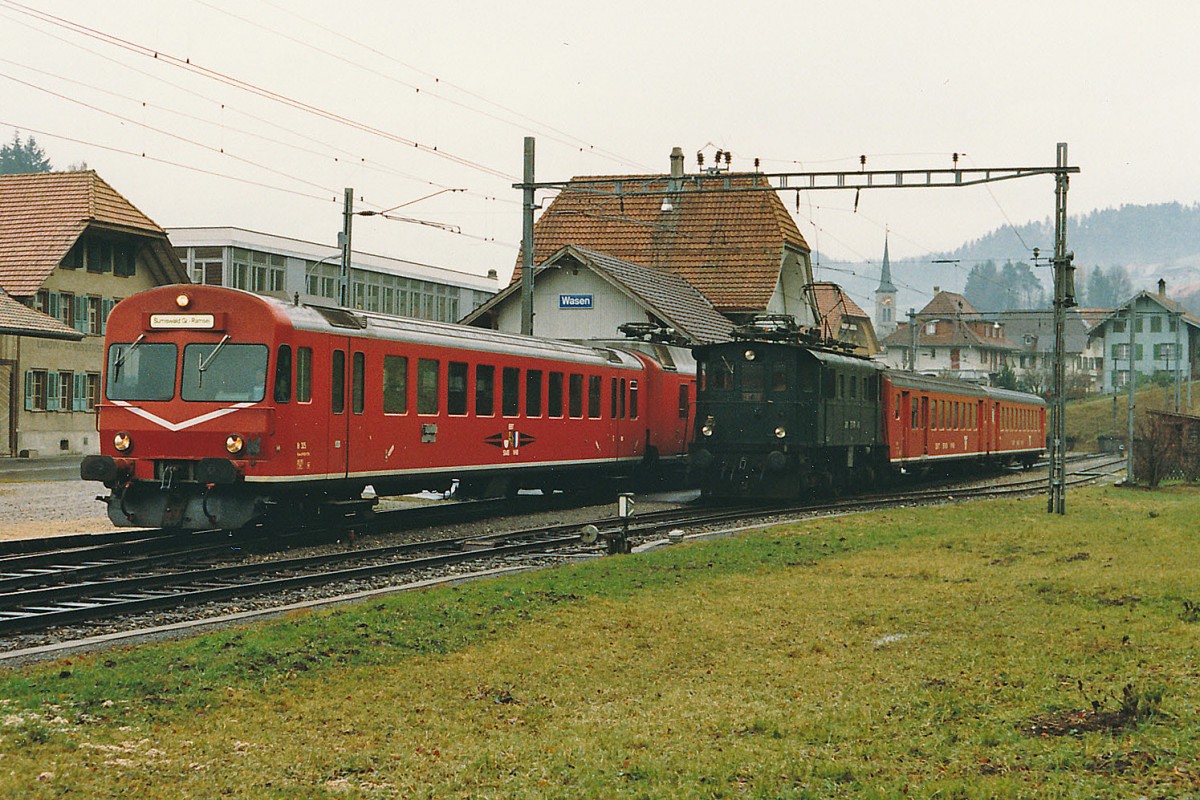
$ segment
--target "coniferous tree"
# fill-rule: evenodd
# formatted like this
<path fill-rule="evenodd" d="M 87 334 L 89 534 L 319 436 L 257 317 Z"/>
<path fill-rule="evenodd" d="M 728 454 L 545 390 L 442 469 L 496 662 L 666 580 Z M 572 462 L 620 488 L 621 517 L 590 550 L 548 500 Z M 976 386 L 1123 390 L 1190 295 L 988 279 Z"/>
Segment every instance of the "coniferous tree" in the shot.
<path fill-rule="evenodd" d="M 8 144 L 0 147 L 0 174 L 38 173 L 51 171 L 51 164 L 45 153 L 32 136 L 22 141 L 19 131 L 14 131 L 12 141 Z"/>

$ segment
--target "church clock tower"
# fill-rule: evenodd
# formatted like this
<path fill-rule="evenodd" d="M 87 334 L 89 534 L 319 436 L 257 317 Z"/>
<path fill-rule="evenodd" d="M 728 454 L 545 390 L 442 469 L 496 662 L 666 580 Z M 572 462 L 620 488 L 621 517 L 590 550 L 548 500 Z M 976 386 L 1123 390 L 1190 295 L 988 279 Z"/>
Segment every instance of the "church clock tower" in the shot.
<path fill-rule="evenodd" d="M 897 326 L 896 315 L 896 308 L 897 290 L 891 281 L 887 235 L 885 231 L 885 245 L 883 257 L 880 282 L 875 291 L 875 307 L 874 322 L 877 335 L 880 340 L 884 339 L 896 330 Z"/>

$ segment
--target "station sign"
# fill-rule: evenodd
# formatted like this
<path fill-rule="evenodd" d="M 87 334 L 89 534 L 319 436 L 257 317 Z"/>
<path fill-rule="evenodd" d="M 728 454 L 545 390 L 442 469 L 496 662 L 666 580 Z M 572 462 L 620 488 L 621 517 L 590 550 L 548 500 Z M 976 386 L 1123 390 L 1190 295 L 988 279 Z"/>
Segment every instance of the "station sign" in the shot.
<path fill-rule="evenodd" d="M 589 310 L 593 309 L 593 294 L 559 294 L 559 310 Z"/>
<path fill-rule="evenodd" d="M 149 320 L 149 328 L 154 329 L 214 329 L 216 325 L 215 314 L 205 314 L 170 313 L 168 314 L 151 314 Z"/>

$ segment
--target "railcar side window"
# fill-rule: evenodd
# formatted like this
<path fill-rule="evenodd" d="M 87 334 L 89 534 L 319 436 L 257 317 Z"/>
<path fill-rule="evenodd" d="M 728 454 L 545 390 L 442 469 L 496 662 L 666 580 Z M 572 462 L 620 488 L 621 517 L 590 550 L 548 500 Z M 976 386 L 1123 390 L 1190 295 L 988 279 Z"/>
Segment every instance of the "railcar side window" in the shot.
<path fill-rule="evenodd" d="M 911 405 L 911 429 L 918 429 L 921 427 L 919 414 L 920 404 L 916 398 L 910 399 Z"/>
<path fill-rule="evenodd" d="M 627 381 L 626 379 L 620 379 L 619 383 L 618 402 L 618 414 L 617 418 L 623 419 L 626 418 L 626 403 Z"/>
<path fill-rule="evenodd" d="M 601 376 L 591 374 L 588 378 L 587 416 L 594 419 L 601 417 L 601 400 L 602 380 Z"/>
<path fill-rule="evenodd" d="M 569 377 L 568 398 L 568 413 L 570 418 L 581 418 L 583 415 L 583 374 L 572 373 Z"/>
<path fill-rule="evenodd" d="M 689 415 L 690 404 L 689 401 L 689 391 L 687 383 L 679 386 L 679 398 L 678 413 L 679 419 L 687 419 Z"/>
<path fill-rule="evenodd" d="M 845 383 L 846 378 L 845 374 L 839 373 L 837 376 L 837 382 L 836 397 L 843 400 L 847 395 Z"/>
<path fill-rule="evenodd" d="M 618 398 L 619 394 L 618 379 L 614 377 L 611 379 L 610 406 L 610 418 L 615 419 L 619 419 L 618 413 Z"/>
<path fill-rule="evenodd" d="M 542 382 L 543 374 L 541 370 L 527 370 L 526 375 L 526 417 L 540 417 L 542 413 Z"/>
<path fill-rule="evenodd" d="M 895 394 L 894 411 L 894 416 L 896 420 L 899 420 L 901 411 L 900 407 L 901 397 L 899 394 Z M 915 422 L 914 425 L 915 428 Z"/>
<path fill-rule="evenodd" d="M 858 376 L 851 375 L 848 377 L 849 387 L 849 399 L 857 399 L 859 380 Z"/>
<path fill-rule="evenodd" d="M 440 362 L 435 359 L 418 359 L 417 370 L 417 414 L 437 414 L 439 410 L 439 382 Z"/>
<path fill-rule="evenodd" d="M 276 403 L 289 403 L 291 398 L 292 372 L 292 350 L 289 344 L 280 344 L 277 351 L 273 398 Z"/>
<path fill-rule="evenodd" d="M 352 410 L 354 414 L 362 414 L 365 406 L 365 355 L 361 352 L 354 352 L 352 358 Z"/>
<path fill-rule="evenodd" d="M 834 399 L 836 396 L 836 379 L 832 370 L 822 369 L 820 373 L 822 381 L 822 394 L 825 399 Z"/>
<path fill-rule="evenodd" d="M 550 372 L 548 383 L 548 396 L 547 409 L 549 417 L 560 418 L 563 416 L 563 394 L 564 374 L 560 372 Z"/>
<path fill-rule="evenodd" d="M 639 414 L 638 407 L 638 380 L 629 380 L 629 417 L 632 419 L 637 419 Z"/>
<path fill-rule="evenodd" d="M 512 367 L 506 367 L 502 369 L 501 404 L 502 416 L 515 417 L 520 414 L 520 400 L 519 396 L 520 380 L 520 369 Z"/>
<path fill-rule="evenodd" d="M 697 364 L 697 384 L 698 392 L 704 392 L 707 387 L 707 362 L 699 361 Z"/>
<path fill-rule="evenodd" d="M 106 396 L 113 400 L 168 400 L 174 398 L 177 350 L 176 345 L 168 343 L 136 343 L 112 344 L 109 349 L 106 379 Z"/>
<path fill-rule="evenodd" d="M 308 347 L 299 347 L 296 352 L 296 401 L 302 403 L 311 402 L 312 392 L 312 349 Z"/>
<path fill-rule="evenodd" d="M 341 350 L 333 350 L 331 377 L 331 403 L 332 413 L 337 414 L 344 413 L 345 405 L 345 353 Z"/>
<path fill-rule="evenodd" d="M 448 365 L 447 374 L 447 414 L 461 416 L 466 415 L 468 411 L 468 377 L 469 367 L 467 363 L 450 361 Z"/>
<path fill-rule="evenodd" d="M 402 414 L 407 413 L 407 379 L 408 359 L 404 356 L 389 356 L 384 356 L 383 397 L 383 409 L 385 414 Z"/>
<path fill-rule="evenodd" d="M 476 388 L 475 392 L 477 416 L 493 416 L 495 412 L 495 367 L 490 365 L 476 365 Z"/>

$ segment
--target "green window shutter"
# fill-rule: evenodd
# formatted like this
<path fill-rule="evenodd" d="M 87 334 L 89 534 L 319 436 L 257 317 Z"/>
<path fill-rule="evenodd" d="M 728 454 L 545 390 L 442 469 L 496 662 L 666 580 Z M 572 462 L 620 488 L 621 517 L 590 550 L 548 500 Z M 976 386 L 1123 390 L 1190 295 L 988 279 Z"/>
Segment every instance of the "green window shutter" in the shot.
<path fill-rule="evenodd" d="M 84 333 L 88 333 L 88 308 L 87 297 L 83 295 L 77 295 L 74 299 L 75 310 L 74 321 L 74 328 L 78 331 Z"/>
<path fill-rule="evenodd" d="M 58 373 L 52 372 L 47 372 L 46 383 L 46 411 L 59 411 L 59 406 L 60 379 Z"/>
<path fill-rule="evenodd" d="M 1141 344 L 1137 344 L 1136 347 L 1135 356 L 1136 360 L 1143 360 L 1143 352 L 1144 346 Z"/>
<path fill-rule="evenodd" d="M 32 370 L 27 370 L 25 374 L 25 399 L 24 406 L 25 410 L 29 411 L 34 409 L 34 382 Z"/>
<path fill-rule="evenodd" d="M 73 386 L 72 411 L 86 411 L 87 407 L 87 374 L 76 372 L 73 377 Z"/>
<path fill-rule="evenodd" d="M 61 297 L 59 293 L 55 292 L 48 292 L 46 314 L 56 319 L 60 319 L 60 303 Z"/>
<path fill-rule="evenodd" d="M 116 299 L 102 298 L 101 303 L 101 319 L 100 330 L 101 334 L 106 333 L 106 328 L 107 318 L 118 301 Z"/>

